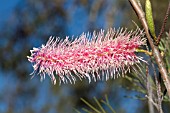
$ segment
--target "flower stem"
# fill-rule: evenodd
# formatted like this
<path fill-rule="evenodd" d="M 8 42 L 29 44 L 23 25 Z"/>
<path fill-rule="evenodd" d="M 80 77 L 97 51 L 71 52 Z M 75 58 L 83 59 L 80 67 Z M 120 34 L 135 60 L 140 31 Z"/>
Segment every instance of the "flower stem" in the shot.
<path fill-rule="evenodd" d="M 146 54 L 150 56 L 152 56 L 152 52 L 150 52 L 146 50 L 140 49 L 136 49 L 136 52 L 141 52 Z"/>

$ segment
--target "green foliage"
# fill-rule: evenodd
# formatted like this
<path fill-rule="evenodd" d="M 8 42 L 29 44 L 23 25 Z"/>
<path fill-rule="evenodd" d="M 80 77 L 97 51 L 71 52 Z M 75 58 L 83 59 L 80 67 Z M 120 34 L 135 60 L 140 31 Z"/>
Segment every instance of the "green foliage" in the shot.
<path fill-rule="evenodd" d="M 146 99 L 143 95 L 147 95 L 147 84 L 146 86 L 147 82 L 147 77 L 145 72 L 146 68 L 145 66 L 147 65 L 143 63 L 143 64 L 140 65 L 140 67 L 133 67 L 134 71 L 133 69 L 130 76 L 126 76 L 125 78 L 131 83 L 131 86 L 127 86 L 126 84 L 125 88 L 128 90 L 129 90 L 137 92 L 141 94 L 143 94 L 142 96 L 136 95 L 133 97 L 127 95 L 126 97 L 136 99 L 142 100 L 146 100 Z M 153 79 L 152 81 L 151 76 L 148 76 L 150 82 L 153 83 Z M 155 86 L 152 86 L 153 89 Z"/>
<path fill-rule="evenodd" d="M 145 98 L 146 94 L 147 96 L 150 90 L 153 90 L 151 91 L 153 95 L 157 96 L 157 94 L 156 94 L 158 90 L 158 89 L 155 79 L 155 74 L 156 76 L 157 77 L 156 73 L 152 73 L 154 74 L 152 75 L 148 73 L 146 73 L 146 65 L 148 64 L 143 64 L 139 67 L 133 67 L 134 69 L 131 74 L 131 76 L 127 76 L 125 77 L 131 84 L 132 82 L 131 86 L 125 85 L 127 86 L 124 86 L 127 90 L 134 91 L 139 93 L 142 94 L 142 96 L 141 96 L 137 95 L 133 96 L 126 95 L 125 97 L 134 99 L 143 100 L 141 101 L 146 100 L 147 100 L 146 96 Z M 162 98 L 163 100 L 162 101 L 166 102 L 170 102 L 169 97 L 167 95 L 163 95 L 163 91 L 165 90 L 162 90 L 161 94 L 163 98 Z M 166 61 L 170 61 L 170 56 L 167 58 L 165 58 Z M 150 67 L 150 69 L 152 69 L 153 72 L 155 69 L 155 67 Z M 163 47 L 164 46 L 160 47 L 163 48 Z M 170 69 L 170 67 L 167 68 Z M 166 53 L 169 54 L 170 54 L 170 53 Z M 144 97 L 143 95 L 145 95 Z M 170 41 L 169 42 L 170 44 Z"/>
<path fill-rule="evenodd" d="M 163 88 L 164 90 L 164 86 L 161 85 L 161 78 L 158 77 L 160 76 L 157 71 L 156 73 L 157 68 L 155 66 L 154 68 L 155 62 L 155 60 L 153 60 L 152 55 L 149 60 L 152 62 L 148 63 L 151 65 L 148 67 L 145 65 L 141 65 L 141 68 L 135 69 L 135 71 L 133 72 L 131 77 L 126 77 L 126 79 L 132 83 L 132 87 L 126 87 L 126 89 L 127 89 L 142 93 L 142 94 L 146 95 L 147 98 L 143 98 L 139 96 L 132 97 L 128 96 L 127 97 L 135 99 L 145 100 L 148 99 L 148 101 L 152 103 L 158 110 L 159 112 L 158 106 L 162 106 L 161 104 L 163 100 L 165 102 L 170 101 L 167 95 L 163 95 L 165 94 Z M 159 45 L 159 49 L 166 65 L 168 72 L 169 76 L 170 74 L 170 35 L 170 31 L 169 34 L 167 33 L 166 32 L 167 36 L 166 38 L 161 38 L 161 41 Z M 150 0 L 146 0 L 145 2 L 145 6 L 146 20 L 151 34 L 155 41 L 156 43 L 157 41 L 157 37 L 156 37 L 154 21 L 153 22 L 152 8 Z M 149 70 L 149 72 L 146 71 Z M 157 23 L 158 25 L 158 22 Z M 138 71 L 139 70 L 141 71 Z"/>
<path fill-rule="evenodd" d="M 167 31 L 166 33 L 166 37 L 165 38 L 161 38 L 161 40 L 158 47 L 159 47 L 159 51 L 160 50 L 163 57 L 164 61 L 166 64 L 166 65 L 168 72 L 168 73 L 170 77 L 170 32 L 168 33 Z"/>
<path fill-rule="evenodd" d="M 97 106 L 96 108 L 94 105 L 93 105 L 89 103 L 89 102 L 82 98 L 80 99 L 92 110 L 91 112 L 90 110 L 86 109 L 87 108 L 82 108 L 82 110 L 88 113 L 93 113 L 92 111 L 93 111 L 95 111 L 95 113 L 106 113 L 110 112 L 113 113 L 117 113 L 115 111 L 110 104 L 108 98 L 106 94 L 105 96 L 105 100 L 103 100 L 103 99 L 99 101 L 99 100 L 96 99 L 96 97 L 93 98 Z M 110 110 L 111 111 L 107 111 L 101 106 L 103 105 L 107 106 Z M 78 113 L 80 113 L 80 111 L 76 110 L 74 110 Z"/>

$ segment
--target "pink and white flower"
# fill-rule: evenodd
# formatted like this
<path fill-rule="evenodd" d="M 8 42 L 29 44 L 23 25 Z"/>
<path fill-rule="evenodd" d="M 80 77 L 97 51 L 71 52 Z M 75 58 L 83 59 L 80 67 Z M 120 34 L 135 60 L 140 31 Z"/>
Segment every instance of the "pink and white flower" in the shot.
<path fill-rule="evenodd" d="M 56 77 L 59 77 L 60 83 L 62 82 L 66 83 L 69 81 L 70 83 L 74 83 L 78 77 L 81 81 L 84 78 L 88 78 L 90 83 L 92 78 L 95 82 L 98 79 L 104 79 L 108 80 L 110 78 L 116 78 L 127 73 L 132 65 L 140 63 L 140 61 L 144 61 L 142 57 L 136 56 L 135 51 L 136 49 L 145 44 L 146 40 L 143 36 L 144 35 L 143 31 L 139 30 L 127 32 L 127 30 L 120 29 L 116 31 L 115 29 L 110 29 L 105 33 L 103 29 L 99 32 L 93 32 L 93 35 L 83 33 L 82 35 L 75 39 L 69 40 L 69 37 L 66 37 L 66 39 L 62 40 L 59 38 L 50 37 L 47 43 L 39 48 L 32 48 L 34 49 L 29 51 L 31 51 L 31 56 L 28 56 L 28 60 L 33 63 L 34 73 L 33 71 L 34 76 L 37 72 L 40 76 L 41 80 L 45 79 L 46 73 L 50 77 L 53 83 L 56 84 Z"/>

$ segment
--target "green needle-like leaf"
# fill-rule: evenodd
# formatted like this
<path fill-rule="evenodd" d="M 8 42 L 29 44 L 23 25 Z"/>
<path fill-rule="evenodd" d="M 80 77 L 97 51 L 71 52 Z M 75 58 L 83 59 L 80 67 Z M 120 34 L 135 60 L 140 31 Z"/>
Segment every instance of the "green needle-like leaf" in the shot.
<path fill-rule="evenodd" d="M 95 96 L 94 99 L 95 101 L 102 111 L 102 113 L 107 113 L 105 111 L 99 102 L 96 98 Z"/>
<path fill-rule="evenodd" d="M 94 107 L 84 99 L 82 97 L 81 100 L 92 109 L 97 113 L 102 113 Z"/>

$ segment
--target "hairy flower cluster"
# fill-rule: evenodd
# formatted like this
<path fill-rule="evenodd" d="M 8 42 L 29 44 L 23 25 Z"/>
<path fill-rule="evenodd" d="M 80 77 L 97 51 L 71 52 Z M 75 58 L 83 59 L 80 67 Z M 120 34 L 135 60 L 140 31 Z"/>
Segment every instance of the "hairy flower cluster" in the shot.
<path fill-rule="evenodd" d="M 125 74 L 129 71 L 131 66 L 135 64 L 140 63 L 140 61 L 145 61 L 139 56 L 135 56 L 135 50 L 141 46 L 141 45 L 145 45 L 145 38 L 142 38 L 144 33 L 139 29 L 133 31 L 127 32 L 127 30 L 121 29 L 117 30 L 113 29 L 109 29 L 106 34 L 103 29 L 99 33 L 93 32 L 92 36 L 89 32 L 88 34 L 83 33 L 82 35 L 75 39 L 69 40 L 69 36 L 65 38 L 67 39 L 61 40 L 58 38 L 50 37 L 47 43 L 39 48 L 33 48 L 33 50 L 30 50 L 32 56 L 28 56 L 28 59 L 33 65 L 34 70 L 32 74 L 34 75 L 37 73 L 41 76 L 41 80 L 45 79 L 46 73 L 50 77 L 53 83 L 56 84 L 56 77 L 58 77 L 60 82 L 67 83 L 69 81 L 70 83 L 74 83 L 78 77 L 81 81 L 84 78 L 88 78 L 90 83 L 92 78 L 95 82 L 98 79 L 104 79 L 108 80 L 110 78 L 117 78 L 117 77 Z"/>

